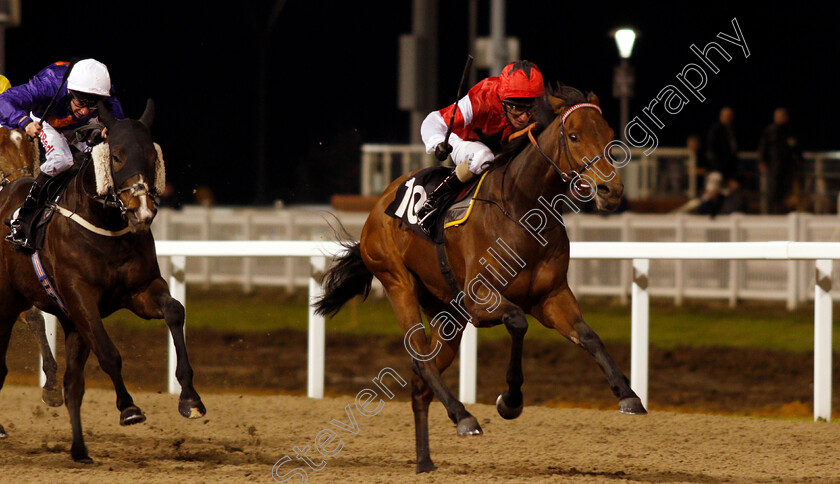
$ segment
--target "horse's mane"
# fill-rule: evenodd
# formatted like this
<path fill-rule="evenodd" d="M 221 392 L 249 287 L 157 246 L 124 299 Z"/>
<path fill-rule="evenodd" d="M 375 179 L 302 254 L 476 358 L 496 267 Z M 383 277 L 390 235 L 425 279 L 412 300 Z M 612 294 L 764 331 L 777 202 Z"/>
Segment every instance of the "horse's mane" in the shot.
<path fill-rule="evenodd" d="M 538 123 L 532 131 L 535 137 L 537 136 L 559 116 L 548 101 L 546 96 L 552 96 L 563 100 L 562 107 L 567 108 L 575 104 L 587 102 L 589 93 L 585 94 L 576 88 L 558 82 L 547 86 L 546 95 L 537 101 L 533 120 Z M 494 165 L 502 165 L 510 161 L 518 155 L 530 142 L 527 136 L 520 136 L 520 137 L 506 144 L 501 152 L 494 161 Z"/>

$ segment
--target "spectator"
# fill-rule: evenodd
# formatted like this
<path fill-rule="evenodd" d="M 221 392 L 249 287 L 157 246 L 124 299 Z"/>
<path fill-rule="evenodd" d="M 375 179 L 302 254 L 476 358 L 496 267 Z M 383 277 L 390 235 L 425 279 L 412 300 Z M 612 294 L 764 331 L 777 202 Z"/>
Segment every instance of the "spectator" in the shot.
<path fill-rule="evenodd" d="M 725 107 L 720 110 L 719 120 L 710 128 L 707 138 L 707 144 L 708 172 L 716 171 L 722 174 L 724 179 L 728 179 L 738 173 L 737 144 L 733 129 L 734 111 L 729 107 Z"/>
<path fill-rule="evenodd" d="M 713 217 L 719 213 L 725 197 L 722 191 L 722 176 L 718 171 L 707 174 L 706 181 L 705 191 L 700 198 L 700 202 L 697 208 L 697 213 L 703 215 L 709 215 Z"/>
<path fill-rule="evenodd" d="M 718 214 L 722 215 L 726 215 L 734 213 L 746 213 L 748 208 L 748 197 L 746 192 L 742 186 L 742 176 L 736 176 L 727 180 L 727 190 Z"/>
<path fill-rule="evenodd" d="M 786 108 L 777 108 L 774 113 L 772 124 L 765 128 L 758 145 L 759 168 L 761 172 L 767 178 L 767 189 L 768 213 L 775 214 L 785 213 L 785 200 L 792 190 L 794 177 L 798 174 L 798 165 L 802 159 L 797 140 L 792 134 L 789 124 L 789 116 Z"/>

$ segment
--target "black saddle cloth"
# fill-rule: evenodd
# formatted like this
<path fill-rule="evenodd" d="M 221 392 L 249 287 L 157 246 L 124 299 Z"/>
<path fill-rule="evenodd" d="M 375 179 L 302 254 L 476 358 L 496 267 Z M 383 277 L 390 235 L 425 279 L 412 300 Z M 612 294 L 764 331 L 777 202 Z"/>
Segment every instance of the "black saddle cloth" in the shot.
<path fill-rule="evenodd" d="M 407 180 L 397 191 L 394 201 L 386 208 L 385 213 L 390 216 L 399 219 L 407 226 L 426 240 L 435 243 L 443 243 L 443 229 L 447 211 L 451 204 L 466 194 L 471 192 L 470 188 L 478 181 L 479 177 L 477 177 L 463 189 L 455 192 L 447 193 L 441 201 L 440 209 L 432 215 L 434 219 L 430 225 L 432 238 L 426 235 L 420 228 L 417 213 L 430 194 L 435 190 L 452 171 L 449 167 L 429 167 L 418 172 Z"/>

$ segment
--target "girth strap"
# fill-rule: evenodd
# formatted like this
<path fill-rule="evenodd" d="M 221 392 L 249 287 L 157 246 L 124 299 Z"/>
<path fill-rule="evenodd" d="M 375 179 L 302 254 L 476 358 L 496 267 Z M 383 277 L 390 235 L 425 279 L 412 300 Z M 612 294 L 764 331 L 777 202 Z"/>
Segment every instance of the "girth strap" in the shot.
<path fill-rule="evenodd" d="M 41 283 L 50 299 L 57 304 L 64 314 L 67 315 L 67 309 L 62 299 L 53 286 L 47 275 L 40 258 L 39 251 L 35 251 L 31 256 L 32 264 L 39 282 Z"/>
<path fill-rule="evenodd" d="M 443 276 L 454 297 L 457 297 L 460 292 L 451 269 L 449 265 L 448 260 L 443 243 L 435 243 L 440 269 Z"/>

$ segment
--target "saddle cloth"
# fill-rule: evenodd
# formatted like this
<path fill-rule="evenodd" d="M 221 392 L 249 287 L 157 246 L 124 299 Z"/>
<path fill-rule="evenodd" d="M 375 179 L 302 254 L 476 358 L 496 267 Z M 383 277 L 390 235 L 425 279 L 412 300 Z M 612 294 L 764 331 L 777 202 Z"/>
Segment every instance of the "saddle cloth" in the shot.
<path fill-rule="evenodd" d="M 399 219 L 421 237 L 434 243 L 443 243 L 443 229 L 465 223 L 470 215 L 475 198 L 482 182 L 489 171 L 484 173 L 480 178 L 475 179 L 449 200 L 443 200 L 443 210 L 433 216 L 437 218 L 431 223 L 434 240 L 430 238 L 419 228 L 418 222 L 417 211 L 422 207 L 428 196 L 444 179 L 451 172 L 451 168 L 441 167 L 431 167 L 419 171 L 413 176 L 407 179 L 402 186 L 398 189 L 394 200 L 385 210 L 387 215 Z"/>

